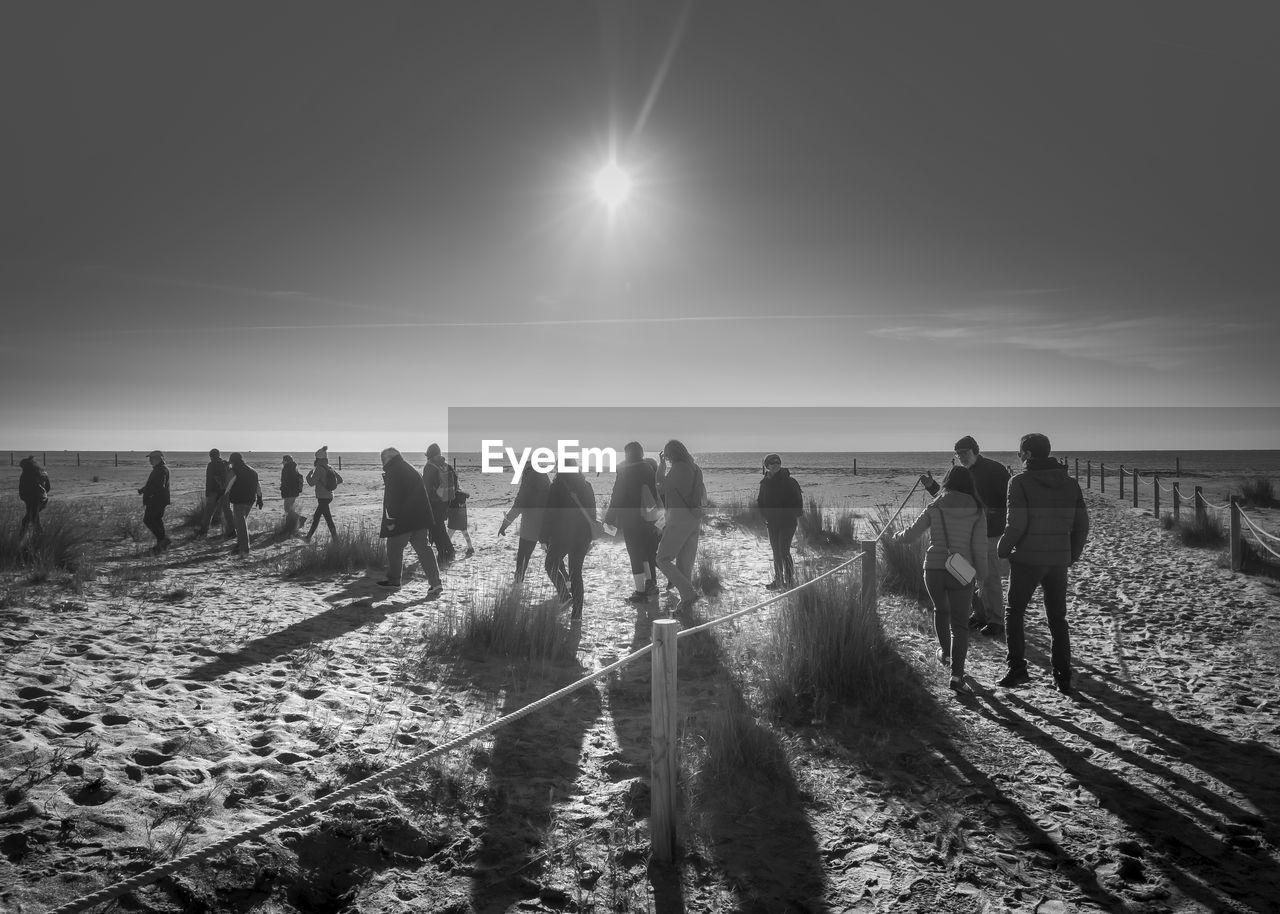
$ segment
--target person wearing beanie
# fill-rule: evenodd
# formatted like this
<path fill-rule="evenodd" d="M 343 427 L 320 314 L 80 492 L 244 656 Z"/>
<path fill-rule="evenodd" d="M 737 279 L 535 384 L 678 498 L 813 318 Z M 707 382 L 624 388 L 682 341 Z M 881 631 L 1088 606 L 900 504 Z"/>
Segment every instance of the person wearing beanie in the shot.
<path fill-rule="evenodd" d="M 431 535 L 437 549 L 438 563 L 442 567 L 453 562 L 456 556 L 456 551 L 446 525 L 450 503 L 454 493 L 450 488 L 447 462 L 438 443 L 431 443 L 425 453 L 427 460 L 421 471 L 421 479 L 431 506 L 433 519 Z"/>
<path fill-rule="evenodd" d="M 260 510 L 263 506 L 262 491 L 257 471 L 245 462 L 242 455 L 237 451 L 230 455 L 231 476 L 228 485 L 228 500 L 232 506 L 235 532 L 237 540 L 236 546 L 230 551 L 232 555 L 248 555 L 250 550 L 249 538 L 247 528 L 247 517 L 255 503 Z"/>
<path fill-rule="evenodd" d="M 37 536 L 41 533 L 40 512 L 48 504 L 48 494 L 51 490 L 51 484 L 46 471 L 38 464 L 32 454 L 20 460 L 20 472 L 18 489 L 20 498 L 26 510 L 20 526 L 20 538 L 26 535 L 29 526 L 32 530 L 33 535 Z"/>
<path fill-rule="evenodd" d="M 1007 495 L 1010 474 L 1005 465 L 981 455 L 978 444 L 972 436 L 966 435 L 955 442 L 953 462 L 968 469 L 972 477 L 977 497 L 984 507 L 986 521 L 987 553 L 986 572 L 977 582 L 969 623 L 970 630 L 980 630 L 984 635 L 997 636 L 1003 632 L 1004 596 L 1002 578 L 1008 574 L 1008 563 L 1001 561 L 997 555 L 997 543 L 1006 523 Z M 919 476 L 920 482 L 930 494 L 936 496 L 939 490 L 939 486 L 931 473 Z"/>
<path fill-rule="evenodd" d="M 389 447 L 380 452 L 384 482 L 383 514 L 379 535 L 387 540 L 388 570 L 387 577 L 377 582 L 379 587 L 398 590 L 402 581 L 404 551 L 407 545 L 412 545 L 430 585 L 426 599 L 431 600 L 438 598 L 443 590 L 439 569 L 431 547 L 430 532 L 432 521 L 431 507 L 419 475 L 415 468 L 409 465 L 397 449 Z"/>
<path fill-rule="evenodd" d="M 803 495 L 799 483 L 782 464 L 781 456 L 769 453 L 763 460 L 763 478 L 760 484 L 757 503 L 768 529 L 773 559 L 774 576 L 772 581 L 764 586 L 770 590 L 789 589 L 795 586 L 794 562 L 791 553 L 792 540 L 804 511 Z"/>
<path fill-rule="evenodd" d="M 313 515 L 309 532 L 304 536 L 304 540 L 309 542 L 315 533 L 322 516 L 326 522 L 331 537 L 337 537 L 336 525 L 332 516 L 330 507 L 336 487 L 343 481 L 341 475 L 329 465 L 327 453 L 329 448 L 325 446 L 316 451 L 313 469 L 309 471 L 305 479 L 306 484 L 314 487 L 317 506 Z"/>
<path fill-rule="evenodd" d="M 633 440 L 624 446 L 624 461 L 618 468 L 604 523 L 617 526 L 621 531 L 628 554 L 633 581 L 633 592 L 625 602 L 636 604 L 645 603 L 651 594 L 657 594 L 657 546 L 660 535 L 655 521 L 645 519 L 645 505 L 655 507 L 657 503 L 656 470 L 652 461 L 646 461 L 642 445 Z"/>
<path fill-rule="evenodd" d="M 166 533 L 163 517 L 165 510 L 170 503 L 170 474 L 161 451 L 154 450 L 148 454 L 148 460 L 152 468 L 145 485 L 137 490 L 143 499 L 144 513 L 143 523 L 156 538 L 156 543 L 152 550 L 152 554 L 158 554 L 169 548 L 170 540 Z"/>
<path fill-rule="evenodd" d="M 285 519 L 288 532 L 292 533 L 299 525 L 302 517 L 294 511 L 295 500 L 301 495 L 304 484 L 304 479 L 292 455 L 287 454 L 282 457 L 282 462 L 280 482 L 280 492 L 283 500 Z"/>
<path fill-rule="evenodd" d="M 1013 687 L 1030 681 L 1025 655 L 1024 613 L 1037 587 L 1041 590 L 1051 637 L 1051 665 L 1055 688 L 1064 695 L 1072 692 L 1071 654 L 1067 618 L 1068 568 L 1080 559 L 1089 533 L 1090 520 L 1078 482 L 1070 477 L 1065 466 L 1052 457 L 1049 438 L 1039 432 L 1022 436 L 1018 452 L 1025 469 L 1009 483 L 1007 522 L 998 542 L 998 556 L 1010 560 L 1010 581 L 1005 620 L 1008 673 L 997 683 L 1003 687 Z"/>
<path fill-rule="evenodd" d="M 226 497 L 227 484 L 230 473 L 229 463 L 221 457 L 219 449 L 213 447 L 209 452 L 209 462 L 206 468 L 205 489 L 205 499 L 207 511 L 197 532 L 197 537 L 205 536 L 215 516 L 221 513 L 224 533 L 224 539 L 234 537 L 234 525 L 231 506 Z"/>

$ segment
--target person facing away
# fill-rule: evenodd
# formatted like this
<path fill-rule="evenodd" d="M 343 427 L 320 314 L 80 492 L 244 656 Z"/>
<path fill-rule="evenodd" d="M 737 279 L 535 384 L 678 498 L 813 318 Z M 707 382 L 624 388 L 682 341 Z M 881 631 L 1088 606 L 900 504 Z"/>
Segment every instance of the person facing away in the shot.
<path fill-rule="evenodd" d="M 282 456 L 282 463 L 280 481 L 280 489 L 286 521 L 289 525 L 288 530 L 292 531 L 300 519 L 294 510 L 296 499 L 301 495 L 304 485 L 304 478 L 291 454 L 287 454 Z"/>
<path fill-rule="evenodd" d="M 530 461 L 525 465 L 512 507 L 506 512 L 498 530 L 498 536 L 505 535 L 507 528 L 518 519 L 520 526 L 516 560 L 515 579 L 517 583 L 523 581 L 535 546 L 542 538 L 542 530 L 551 481 L 546 474 L 536 470 Z M 567 580 L 568 576 L 567 568 L 561 564 L 560 569 L 562 577 Z"/>
<path fill-rule="evenodd" d="M 544 568 L 562 600 L 572 605 L 571 618 L 581 618 L 585 597 L 583 566 L 594 537 L 593 523 L 596 519 L 596 502 L 593 489 L 572 458 L 566 458 L 564 470 L 557 473 L 549 488 L 547 506 L 543 522 L 542 534 L 547 551 Z M 567 560 L 568 580 L 564 576 L 563 563 Z"/>
<path fill-rule="evenodd" d="M 245 462 L 240 452 L 233 452 L 229 458 L 231 473 L 228 483 L 227 498 L 232 507 L 234 528 L 237 540 L 236 544 L 231 551 L 231 555 L 249 555 L 250 545 L 247 527 L 247 517 L 255 503 L 260 510 L 264 506 L 259 476 L 256 470 Z"/>
<path fill-rule="evenodd" d="M 689 610 L 700 597 L 691 582 L 706 495 L 701 470 L 683 443 L 673 438 L 663 448 L 656 477 L 659 496 L 665 508 L 666 522 L 658 547 L 657 565 L 679 592 L 681 598 L 676 611 Z"/>
<path fill-rule="evenodd" d="M 986 516 L 976 491 L 972 475 L 966 467 L 954 466 L 944 475 L 940 493 L 909 527 L 891 537 L 898 542 L 912 541 L 929 530 L 930 544 L 924 556 L 924 582 L 934 608 L 934 627 L 938 642 L 937 655 L 939 662 L 950 668 L 950 688 L 962 696 L 972 693 L 964 680 L 969 631 L 967 620 L 974 587 L 987 570 L 986 533 Z M 961 555 L 977 572 L 973 580 L 963 585 L 946 569 L 946 562 L 951 554 Z"/>
<path fill-rule="evenodd" d="M 332 516 L 330 507 L 334 497 L 334 490 L 342 481 L 341 475 L 330 466 L 328 458 L 328 446 L 323 446 L 316 451 L 313 468 L 306 476 L 306 484 L 314 487 L 317 506 L 313 514 L 309 531 L 304 537 L 304 541 L 310 541 L 314 534 L 322 517 L 325 521 L 331 537 L 337 537 L 336 525 Z"/>
<path fill-rule="evenodd" d="M 792 539 L 804 511 L 802 490 L 798 482 L 783 465 L 779 454 L 768 454 L 763 461 L 763 478 L 760 484 L 757 503 L 768 529 L 773 560 L 774 577 L 770 583 L 765 585 L 768 590 L 788 589 L 795 586 L 794 564 L 791 552 Z"/>
<path fill-rule="evenodd" d="M 984 635 L 997 636 L 1003 631 L 1004 602 L 1002 578 L 1007 571 L 1007 564 L 997 557 L 997 542 L 1004 529 L 1007 515 L 1007 490 L 1010 474 L 1004 464 L 981 455 L 979 445 L 973 437 L 965 435 L 954 444 L 955 459 L 968 470 L 973 478 L 975 492 L 986 513 L 986 533 L 987 573 L 977 579 L 976 598 L 968 623 L 971 630 L 980 630 Z M 930 473 L 919 477 L 921 483 L 931 495 L 937 495 L 939 486 Z"/>
<path fill-rule="evenodd" d="M 646 520 L 643 514 L 643 504 L 646 497 L 657 503 L 656 471 L 653 462 L 645 459 L 643 448 L 639 442 L 633 441 L 624 446 L 624 461 L 618 468 L 604 523 L 617 526 L 622 533 L 629 560 L 633 582 L 633 593 L 627 599 L 628 603 L 637 604 L 646 602 L 650 595 L 657 593 L 657 547 L 660 535 L 655 522 Z"/>
<path fill-rule="evenodd" d="M 147 455 L 152 469 L 145 484 L 137 490 L 143 499 L 144 511 L 143 523 L 156 538 L 156 543 L 152 550 L 152 554 L 158 554 L 169 548 L 170 540 L 167 536 L 163 519 L 165 510 L 170 503 L 170 474 L 161 450 L 154 450 Z"/>
<path fill-rule="evenodd" d="M 19 497 L 25 507 L 25 513 L 20 526 L 20 537 L 26 534 L 29 525 L 35 535 L 41 533 L 40 512 L 48 504 L 48 494 L 51 490 L 51 483 L 46 471 L 38 463 L 32 454 L 20 460 L 20 473 L 18 487 Z"/>
<path fill-rule="evenodd" d="M 445 490 L 450 496 L 447 512 L 446 527 L 451 539 L 453 530 L 462 533 L 466 546 L 464 557 L 471 557 L 475 552 L 469 528 L 468 510 L 466 504 L 470 495 L 459 487 L 456 472 L 453 466 L 446 461 L 443 471 L 446 479 Z"/>
<path fill-rule="evenodd" d="M 235 535 L 232 511 L 229 502 L 226 498 L 226 489 L 230 474 L 229 463 L 221 457 L 219 449 L 213 447 L 209 452 L 209 462 L 206 467 L 205 484 L 205 493 L 207 512 L 198 531 L 196 536 L 205 536 L 213 519 L 221 510 L 223 520 L 224 538 L 230 538 Z"/>
<path fill-rule="evenodd" d="M 1010 560 L 1010 579 L 1005 621 L 1008 672 L 998 685 L 1011 687 L 1030 682 L 1025 655 L 1025 611 L 1037 587 L 1041 590 L 1052 641 L 1051 664 L 1055 688 L 1064 695 L 1072 692 L 1071 656 L 1067 612 L 1068 568 L 1079 560 L 1089 535 L 1090 520 L 1079 484 L 1069 476 L 1066 467 L 1052 457 L 1049 437 L 1037 432 L 1022 436 L 1018 453 L 1025 470 L 1011 479 L 1008 488 L 1008 517 L 998 544 L 998 556 Z"/>
<path fill-rule="evenodd" d="M 451 563 L 457 554 L 446 526 L 449 502 L 453 496 L 448 490 L 448 478 L 445 469 L 448 465 L 440 447 L 437 443 L 431 443 L 425 453 L 427 460 L 421 471 L 421 478 L 431 505 L 434 519 L 431 534 L 437 550 L 438 561 L 441 566 Z"/>
<path fill-rule="evenodd" d="M 439 570 L 429 537 L 433 521 L 430 503 L 419 472 L 407 463 L 397 449 L 389 447 L 381 451 L 380 457 L 383 467 L 384 493 L 380 537 L 387 539 L 388 570 L 387 577 L 377 582 L 383 588 L 398 589 L 402 582 L 404 552 L 407 545 L 412 545 L 430 585 L 426 599 L 435 600 L 444 591 Z"/>

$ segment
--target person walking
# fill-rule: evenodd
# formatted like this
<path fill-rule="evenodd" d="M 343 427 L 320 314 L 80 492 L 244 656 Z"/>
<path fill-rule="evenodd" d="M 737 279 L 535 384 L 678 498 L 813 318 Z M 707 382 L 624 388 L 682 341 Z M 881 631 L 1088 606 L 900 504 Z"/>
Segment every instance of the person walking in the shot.
<path fill-rule="evenodd" d="M 954 443 L 955 460 L 969 471 L 973 479 L 976 496 L 984 507 L 986 523 L 987 573 L 978 580 L 972 612 L 968 621 L 969 628 L 993 637 L 1003 633 L 1004 601 L 1002 578 L 1008 573 L 1008 564 L 997 556 L 997 544 L 1005 526 L 1007 515 L 1007 489 L 1011 474 L 1004 464 L 981 455 L 979 445 L 973 437 L 966 435 Z M 930 473 L 919 477 L 921 483 L 931 495 L 937 495 L 939 486 Z"/>
<path fill-rule="evenodd" d="M 1008 488 L 1008 513 L 1006 525 L 998 543 L 998 556 L 1010 560 L 1010 580 L 1005 622 L 1008 673 L 997 684 L 1011 688 L 1030 681 L 1025 656 L 1025 611 L 1037 587 L 1041 590 L 1051 637 L 1051 665 L 1055 688 L 1064 695 L 1072 692 L 1071 654 L 1067 613 L 1068 568 L 1080 559 L 1089 534 L 1090 520 L 1078 482 L 1070 477 L 1065 466 L 1052 457 L 1050 439 L 1041 433 L 1029 433 L 1020 439 L 1019 456 L 1025 470 L 1011 479 Z"/>
<path fill-rule="evenodd" d="M 519 519 L 519 541 L 517 549 L 515 579 L 516 583 L 523 582 L 534 548 L 542 538 L 542 530 L 550 486 L 550 481 L 547 475 L 535 469 L 531 462 L 525 465 L 512 507 L 505 514 L 498 530 L 498 535 L 503 536 L 511 524 Z M 561 563 L 560 573 L 566 580 L 568 576 L 567 568 Z"/>
<path fill-rule="evenodd" d="M 234 528 L 237 541 L 230 554 L 249 556 L 250 544 L 247 526 L 247 517 L 255 503 L 260 510 L 264 506 L 259 476 L 256 470 L 245 462 L 240 452 L 233 452 L 229 459 L 231 474 L 228 484 L 227 498 L 232 507 Z"/>
<path fill-rule="evenodd" d="M 940 488 L 941 492 L 910 526 L 892 537 L 897 542 L 913 541 L 928 529 L 931 541 L 924 557 L 924 583 L 934 607 L 934 626 L 938 642 L 937 659 L 950 670 L 950 688 L 959 695 L 973 694 L 964 680 L 969 634 L 967 619 L 975 583 L 986 571 L 986 520 L 970 471 L 963 466 L 954 466 L 945 474 Z M 977 573 L 967 582 L 961 582 L 945 567 L 952 554 L 962 556 Z"/>
<path fill-rule="evenodd" d="M 440 573 L 431 545 L 430 532 L 432 524 L 431 508 L 419 472 L 407 463 L 397 449 L 389 447 L 381 451 L 380 456 L 383 467 L 384 490 L 383 509 L 380 536 L 387 540 L 388 569 L 387 577 L 377 582 L 378 586 L 389 589 L 398 589 L 402 584 L 403 558 L 406 546 L 411 544 L 418 557 L 429 583 L 428 600 L 437 599 L 443 591 Z"/>
<path fill-rule="evenodd" d="M 659 496 L 665 506 L 666 522 L 658 547 L 656 558 L 658 566 L 679 591 L 680 597 L 677 611 L 689 610 L 700 597 L 691 582 L 706 497 L 701 468 L 696 463 L 683 443 L 676 439 L 669 440 L 661 453 L 656 477 Z"/>
<path fill-rule="evenodd" d="M 789 589 L 795 586 L 794 562 L 791 553 L 791 544 L 798 525 L 804 513 L 803 495 L 799 483 L 782 464 L 779 454 L 768 454 L 763 461 L 763 478 L 760 484 L 757 503 L 767 526 L 773 558 L 774 578 L 765 588 L 770 590 Z"/>
<path fill-rule="evenodd" d="M 143 523 L 156 538 L 156 545 L 151 549 L 152 554 L 159 554 L 169 548 L 170 540 L 166 533 L 164 522 L 164 511 L 170 503 L 170 474 L 162 451 L 153 449 L 147 456 L 152 469 L 144 486 L 137 490 L 143 499 L 144 511 Z"/>
<path fill-rule="evenodd" d="M 20 538 L 26 535 L 29 526 L 34 536 L 38 536 L 41 532 L 40 513 L 48 503 L 48 494 L 51 490 L 51 484 L 47 472 L 38 464 L 33 455 L 28 455 L 19 462 L 20 472 L 18 488 L 19 496 L 25 507 L 25 513 L 20 526 Z"/>
<path fill-rule="evenodd" d="M 585 558 L 591 547 L 594 536 L 593 526 L 596 519 L 596 502 L 593 489 L 572 458 L 566 458 L 564 469 L 557 473 L 550 486 L 542 533 L 547 552 L 544 567 L 561 599 L 572 606 L 571 618 L 581 618 L 585 599 L 585 587 L 583 573 Z M 563 565 L 567 559 L 568 577 L 566 581 Z"/>
<path fill-rule="evenodd" d="M 655 522 L 646 518 L 646 507 L 650 516 L 658 504 L 655 466 L 651 461 L 646 461 L 640 442 L 632 441 L 624 446 L 624 461 L 618 468 L 604 523 L 617 526 L 621 530 L 628 556 L 633 580 L 633 592 L 625 602 L 639 604 L 647 601 L 650 595 L 657 593 L 657 548 L 660 535 Z"/>
<path fill-rule="evenodd" d="M 431 443 L 425 453 L 427 460 L 422 469 L 422 481 L 431 505 L 433 517 L 432 538 L 436 546 L 439 566 L 443 567 L 454 560 L 456 552 L 446 526 L 449 502 L 453 499 L 448 487 L 447 463 L 438 444 Z"/>
<path fill-rule="evenodd" d="M 309 532 L 304 536 L 304 540 L 310 542 L 323 516 L 332 539 L 337 536 L 336 525 L 332 516 L 330 507 L 336 487 L 343 481 L 341 475 L 328 464 L 328 446 L 322 446 L 315 454 L 314 467 L 308 473 L 305 480 L 306 484 L 314 487 L 317 506 L 313 514 Z"/>
<path fill-rule="evenodd" d="M 446 462 L 444 469 L 446 480 L 446 491 L 452 492 L 452 496 L 448 504 L 446 528 L 452 544 L 452 531 L 458 531 L 463 534 L 466 545 L 464 559 L 473 556 L 475 552 L 469 530 L 468 512 L 465 504 L 470 494 L 460 489 L 454 467 Z"/>
<path fill-rule="evenodd" d="M 205 536 L 215 516 L 221 511 L 223 520 L 224 538 L 234 537 L 234 527 L 231 507 L 226 497 L 227 482 L 230 474 L 229 464 L 221 457 L 219 449 L 213 447 L 209 452 L 209 462 L 206 468 L 205 489 L 206 513 L 197 532 L 198 537 Z"/>
<path fill-rule="evenodd" d="M 280 493 L 283 500 L 283 506 L 287 531 L 291 533 L 299 527 L 302 517 L 294 511 L 296 499 L 301 495 L 304 485 L 304 479 L 292 455 L 287 454 L 282 456 L 282 462 L 280 482 Z"/>

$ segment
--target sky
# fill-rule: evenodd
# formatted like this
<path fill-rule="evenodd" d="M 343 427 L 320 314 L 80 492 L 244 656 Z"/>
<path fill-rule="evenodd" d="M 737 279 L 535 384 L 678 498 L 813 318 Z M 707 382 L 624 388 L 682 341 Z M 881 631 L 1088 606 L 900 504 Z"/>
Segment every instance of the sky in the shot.
<path fill-rule="evenodd" d="M 947 408 L 1008 408 L 1013 439 L 1034 407 L 1164 407 L 1186 447 L 1278 447 L 1280 291 L 1280 8 L 1269 2 L 882 3 L 711 1 L 228 2 L 197 4 L 116 0 L 108 4 L 6 2 L 0 9 L 0 108 L 5 114 L 0 211 L 0 449 L 76 449 L 416 449 L 447 434 L 450 407 L 914 407 L 910 415 L 936 424 L 942 451 L 961 433 Z M 1097 448 L 1160 447 L 1140 422 L 1104 422 L 1089 430 Z M 631 197 L 613 209 L 592 195 L 593 176 L 612 160 L 631 175 Z M 1261 425 L 1231 433 L 1202 419 L 1218 407 L 1257 408 Z M 790 430 L 780 447 L 809 447 L 804 425 Z M 724 450 L 710 437 L 691 450 Z"/>

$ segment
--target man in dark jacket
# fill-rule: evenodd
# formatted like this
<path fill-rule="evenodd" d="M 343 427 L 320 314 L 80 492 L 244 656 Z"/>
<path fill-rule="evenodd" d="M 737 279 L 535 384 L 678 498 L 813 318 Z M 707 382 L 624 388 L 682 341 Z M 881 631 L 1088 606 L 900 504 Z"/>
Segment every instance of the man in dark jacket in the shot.
<path fill-rule="evenodd" d="M 581 618 L 585 597 L 583 570 L 585 558 L 591 547 L 594 535 L 593 523 L 596 519 L 596 502 L 593 489 L 571 458 L 566 458 L 564 471 L 558 472 L 550 488 L 542 532 L 546 545 L 545 569 L 562 600 L 572 605 L 571 618 Z M 565 581 L 561 564 L 567 557 L 569 580 Z"/>
<path fill-rule="evenodd" d="M 954 452 L 958 463 L 970 471 L 978 498 L 982 504 L 986 515 L 987 555 L 987 574 L 979 580 L 974 595 L 973 611 L 969 619 L 969 627 L 991 637 L 1001 634 L 1004 602 L 1002 579 L 1002 572 L 1007 571 L 1007 563 L 1001 562 L 997 555 L 997 544 L 1006 524 L 1007 514 L 1007 489 L 1011 474 L 1003 464 L 981 455 L 978 444 L 972 436 L 964 436 L 955 443 Z M 919 478 L 931 495 L 937 495 L 939 486 L 930 473 Z"/>
<path fill-rule="evenodd" d="M 773 559 L 774 579 L 765 588 L 770 590 L 789 589 L 795 585 L 794 565 L 791 553 L 791 543 L 804 509 L 803 497 L 800 485 L 782 465 L 781 456 L 769 453 L 763 460 L 763 478 L 760 484 L 757 503 L 768 529 Z"/>
<path fill-rule="evenodd" d="M 143 499 L 144 509 L 144 524 L 156 538 L 156 544 L 152 550 L 153 555 L 167 550 L 171 540 L 167 537 L 163 519 L 166 507 L 170 504 L 170 476 L 162 451 L 154 450 L 148 454 L 148 460 L 152 467 L 151 473 L 143 487 L 137 490 Z"/>
<path fill-rule="evenodd" d="M 1022 436 L 1018 453 L 1026 470 L 1011 479 L 1008 488 L 1008 513 L 1006 526 L 998 544 L 998 555 L 1010 561 L 1010 584 L 1005 618 L 1008 672 L 997 684 L 1007 688 L 1030 682 L 1025 656 L 1024 613 L 1036 588 L 1040 586 L 1052 639 L 1051 658 L 1055 687 L 1064 694 L 1071 693 L 1071 661 L 1066 601 L 1069 567 L 1080 558 L 1089 533 L 1089 518 L 1079 484 L 1067 474 L 1066 467 L 1051 457 L 1050 439 L 1039 432 Z"/>
<path fill-rule="evenodd" d="M 404 549 L 410 542 L 418 556 L 430 586 L 426 599 L 437 599 L 443 591 L 439 569 L 431 547 L 430 532 L 434 520 L 432 510 L 422 479 L 416 470 L 407 463 L 396 448 L 385 448 L 380 455 L 384 470 L 384 490 L 383 513 L 380 536 L 387 539 L 388 576 L 377 583 L 380 587 L 395 589 L 401 586 Z"/>
<path fill-rule="evenodd" d="M 623 463 L 619 466 L 604 523 L 617 525 L 621 530 L 629 558 L 634 589 L 627 603 L 638 604 L 646 602 L 650 594 L 657 594 L 656 567 L 656 554 L 659 537 L 655 522 L 644 519 L 644 501 L 656 507 L 656 471 L 652 462 L 645 459 L 643 449 L 639 442 L 632 441 L 625 445 Z"/>
<path fill-rule="evenodd" d="M 449 502 L 452 498 L 452 493 L 447 491 L 449 487 L 449 477 L 447 473 L 447 463 L 438 444 L 432 443 L 426 450 L 427 461 L 422 470 L 421 481 L 425 489 L 432 511 L 431 538 L 435 542 L 440 566 L 446 565 L 454 560 L 456 551 L 446 526 Z"/>
<path fill-rule="evenodd" d="M 35 534 L 39 535 L 41 531 L 39 513 L 47 504 L 51 484 L 47 473 L 35 460 L 32 454 L 20 460 L 19 497 L 26 509 L 20 528 L 20 537 L 25 535 L 29 525 Z"/>
<path fill-rule="evenodd" d="M 261 486 L 257 471 L 245 462 L 240 452 L 233 452 L 229 459 L 231 476 L 229 480 L 226 498 L 233 510 L 234 533 L 237 539 L 236 546 L 231 550 L 232 555 L 249 555 L 249 538 L 247 528 L 247 517 L 255 503 L 260 510 L 263 505 Z"/>
<path fill-rule="evenodd" d="M 221 511 L 223 518 L 224 538 L 229 538 L 235 535 L 233 513 L 226 495 L 227 484 L 230 474 L 229 464 L 221 458 L 219 449 L 213 447 L 209 452 L 210 459 L 206 469 L 205 493 L 207 513 L 196 536 L 205 536 L 214 517 Z"/>

